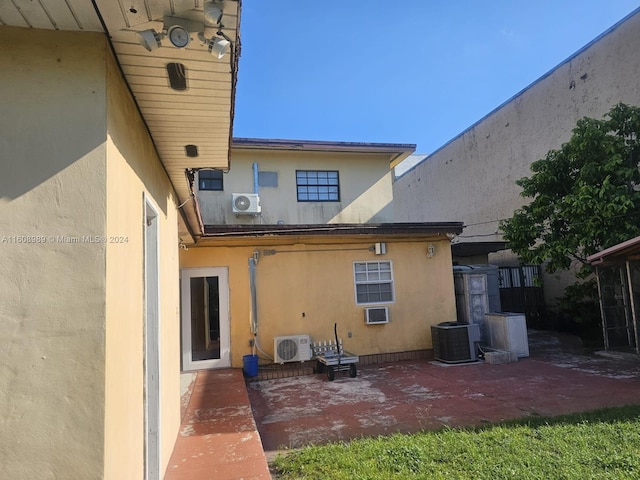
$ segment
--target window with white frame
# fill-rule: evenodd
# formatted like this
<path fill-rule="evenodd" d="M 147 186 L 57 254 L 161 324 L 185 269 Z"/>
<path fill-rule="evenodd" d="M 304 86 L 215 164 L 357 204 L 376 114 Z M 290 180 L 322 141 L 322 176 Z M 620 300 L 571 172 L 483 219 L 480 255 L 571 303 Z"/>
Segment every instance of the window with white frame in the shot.
<path fill-rule="evenodd" d="M 357 305 L 370 304 L 390 303 L 394 302 L 394 287 L 392 265 L 391 261 L 373 261 L 369 262 L 354 262 L 354 276 L 356 296 L 356 301 Z"/>

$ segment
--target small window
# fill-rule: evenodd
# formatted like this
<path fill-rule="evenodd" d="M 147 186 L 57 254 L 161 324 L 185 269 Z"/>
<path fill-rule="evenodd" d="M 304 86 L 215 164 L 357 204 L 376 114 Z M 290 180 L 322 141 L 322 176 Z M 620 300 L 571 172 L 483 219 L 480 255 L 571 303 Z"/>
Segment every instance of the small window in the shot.
<path fill-rule="evenodd" d="M 394 288 L 393 281 L 392 266 L 390 261 L 384 261 L 380 262 L 354 262 L 354 276 L 356 296 L 356 301 L 357 305 L 368 304 L 390 303 L 394 302 Z"/>
<path fill-rule="evenodd" d="M 297 198 L 299 202 L 340 201 L 339 188 L 339 176 L 338 171 L 306 171 L 298 170 L 296 173 Z"/>
<path fill-rule="evenodd" d="M 219 170 L 200 170 L 198 173 L 198 180 L 199 190 L 218 191 L 223 191 L 223 172 Z"/>

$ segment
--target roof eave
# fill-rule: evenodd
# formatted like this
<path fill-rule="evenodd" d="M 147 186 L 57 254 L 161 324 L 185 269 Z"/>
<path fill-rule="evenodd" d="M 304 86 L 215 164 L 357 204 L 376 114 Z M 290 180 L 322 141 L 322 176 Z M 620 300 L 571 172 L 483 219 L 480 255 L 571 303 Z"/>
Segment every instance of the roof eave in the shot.
<path fill-rule="evenodd" d="M 593 265 L 597 265 L 605 263 L 611 259 L 623 257 L 628 254 L 637 253 L 640 249 L 640 236 L 639 236 L 603 250 L 602 251 L 587 257 L 587 261 Z"/>
<path fill-rule="evenodd" d="M 334 236 L 357 235 L 433 235 L 437 234 L 450 235 L 457 235 L 461 233 L 463 228 L 463 222 L 446 222 L 432 223 L 422 222 L 420 223 L 394 223 L 372 224 L 303 224 L 281 225 L 208 225 L 204 227 L 205 232 L 202 238 L 285 236 Z"/>
<path fill-rule="evenodd" d="M 266 139 L 235 137 L 232 140 L 232 149 L 239 150 L 266 150 L 287 151 L 328 152 L 364 153 L 375 154 L 385 154 L 389 156 L 391 167 L 393 167 L 413 153 L 418 145 L 414 144 L 382 143 L 360 142 L 344 142 L 309 140 Z"/>

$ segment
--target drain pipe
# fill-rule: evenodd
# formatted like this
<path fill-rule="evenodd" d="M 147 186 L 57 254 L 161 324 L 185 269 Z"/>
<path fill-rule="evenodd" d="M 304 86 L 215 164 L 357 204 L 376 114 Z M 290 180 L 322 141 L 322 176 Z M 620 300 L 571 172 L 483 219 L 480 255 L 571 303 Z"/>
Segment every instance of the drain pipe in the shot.
<path fill-rule="evenodd" d="M 251 307 L 250 312 L 250 325 L 251 331 L 257 338 L 258 328 L 257 299 L 256 284 L 256 267 L 258 260 L 259 252 L 255 251 L 248 261 L 250 286 Z"/>
<path fill-rule="evenodd" d="M 258 319 L 257 300 L 256 277 L 256 265 L 258 264 L 259 256 L 259 251 L 255 250 L 248 261 L 249 271 L 251 306 L 250 311 L 250 329 L 254 336 L 252 347 L 252 354 L 255 354 L 255 350 L 259 351 L 267 358 L 273 361 L 274 359 L 271 355 L 263 351 L 259 345 L 258 336 L 258 328 L 259 324 Z"/>

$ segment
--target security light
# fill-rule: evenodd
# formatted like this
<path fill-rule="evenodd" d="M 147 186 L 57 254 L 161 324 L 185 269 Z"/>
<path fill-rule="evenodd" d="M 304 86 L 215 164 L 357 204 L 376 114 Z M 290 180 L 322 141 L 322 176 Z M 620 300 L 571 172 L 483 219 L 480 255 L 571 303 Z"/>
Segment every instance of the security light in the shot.
<path fill-rule="evenodd" d="M 182 49 L 188 46 L 191 40 L 191 33 L 196 34 L 208 52 L 219 59 L 225 56 L 231 46 L 231 39 L 223 32 L 224 26 L 220 22 L 222 16 L 223 0 L 208 0 L 203 7 L 204 13 L 204 20 L 195 20 L 191 18 L 183 18 L 179 16 L 163 16 L 163 28 L 160 33 L 153 29 L 144 30 L 136 33 L 139 42 L 147 51 L 152 51 L 163 45 L 161 43 L 166 36 L 174 47 Z M 205 37 L 205 30 L 210 23 L 218 27 L 215 35 L 209 38 Z"/>
<path fill-rule="evenodd" d="M 213 0 L 205 3 L 203 7 L 205 24 L 210 26 L 219 25 L 221 21 L 223 12 L 223 4 L 222 0 Z"/>
<path fill-rule="evenodd" d="M 224 38 L 214 37 L 210 39 L 206 38 L 203 32 L 198 33 L 198 37 L 201 42 L 207 46 L 209 53 L 215 56 L 220 59 L 228 52 L 231 42 L 229 38 L 224 34 L 220 30 L 216 33 Z"/>
<path fill-rule="evenodd" d="M 229 49 L 230 43 L 229 41 L 223 38 L 212 38 L 208 44 L 208 52 L 220 59 L 227 53 Z"/>
<path fill-rule="evenodd" d="M 149 51 L 153 51 L 161 46 L 161 42 L 163 35 L 157 32 L 153 29 L 149 29 L 135 33 L 139 42 L 143 47 Z"/>

